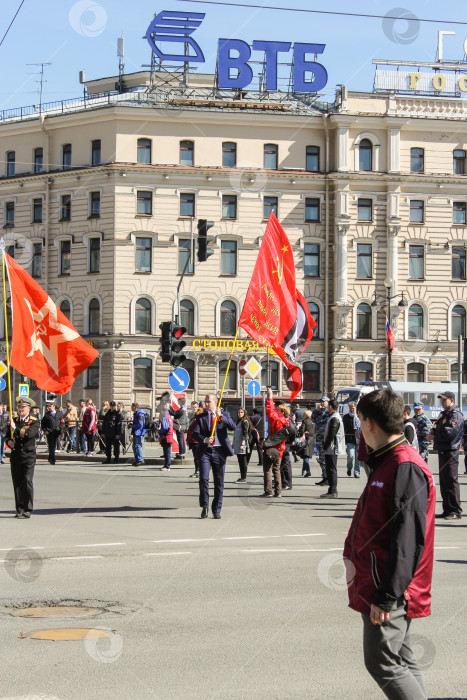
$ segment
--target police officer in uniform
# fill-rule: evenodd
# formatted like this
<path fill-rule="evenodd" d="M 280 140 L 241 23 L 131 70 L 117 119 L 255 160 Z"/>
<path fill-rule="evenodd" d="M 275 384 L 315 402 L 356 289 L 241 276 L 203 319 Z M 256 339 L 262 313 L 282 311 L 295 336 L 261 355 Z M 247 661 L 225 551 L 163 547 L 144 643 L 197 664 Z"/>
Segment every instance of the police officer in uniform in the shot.
<path fill-rule="evenodd" d="M 455 394 L 447 391 L 437 397 L 441 399 L 443 411 L 439 414 L 434 431 L 434 448 L 438 453 L 440 486 L 443 508 L 443 512 L 435 517 L 448 520 L 460 519 L 462 513 L 458 475 L 459 450 L 464 431 L 464 421 L 462 413 L 455 404 Z"/>
<path fill-rule="evenodd" d="M 421 402 L 415 402 L 413 407 L 414 409 L 414 418 L 417 435 L 419 453 L 424 460 L 428 465 L 429 447 L 429 443 L 428 436 L 433 427 L 431 421 L 424 413 L 424 404 Z"/>
<path fill-rule="evenodd" d="M 327 408 L 329 404 L 329 397 L 323 395 L 318 406 L 313 412 L 312 419 L 315 424 L 315 443 L 318 449 L 318 462 L 321 468 L 322 474 L 322 479 L 315 484 L 321 486 L 329 485 L 326 474 L 326 469 L 325 456 L 323 448 L 325 426 L 329 417 Z"/>
<path fill-rule="evenodd" d="M 33 478 L 36 459 L 36 440 L 39 434 L 40 425 L 38 420 L 30 414 L 31 409 L 36 404 L 29 398 L 17 397 L 16 402 L 18 418 L 10 420 L 11 431 L 7 442 L 11 450 L 11 471 L 15 497 L 16 511 L 16 518 L 30 518 L 33 507 Z"/>

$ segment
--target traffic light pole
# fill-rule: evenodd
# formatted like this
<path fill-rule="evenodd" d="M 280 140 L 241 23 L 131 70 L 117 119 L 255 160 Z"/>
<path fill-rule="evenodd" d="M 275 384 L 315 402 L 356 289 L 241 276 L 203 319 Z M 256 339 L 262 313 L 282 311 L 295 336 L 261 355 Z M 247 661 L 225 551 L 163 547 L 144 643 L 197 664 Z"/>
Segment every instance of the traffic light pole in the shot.
<path fill-rule="evenodd" d="M 461 412 L 462 412 L 462 380 L 463 376 L 462 369 L 462 335 L 459 335 L 458 338 L 458 405 Z"/>
<path fill-rule="evenodd" d="M 187 257 L 177 288 L 176 297 L 176 312 L 174 318 L 175 323 L 179 324 L 180 312 L 180 306 L 179 293 L 181 285 L 189 263 L 194 265 L 193 224 L 193 215 L 190 220 L 191 221 L 190 236 L 190 253 Z"/>

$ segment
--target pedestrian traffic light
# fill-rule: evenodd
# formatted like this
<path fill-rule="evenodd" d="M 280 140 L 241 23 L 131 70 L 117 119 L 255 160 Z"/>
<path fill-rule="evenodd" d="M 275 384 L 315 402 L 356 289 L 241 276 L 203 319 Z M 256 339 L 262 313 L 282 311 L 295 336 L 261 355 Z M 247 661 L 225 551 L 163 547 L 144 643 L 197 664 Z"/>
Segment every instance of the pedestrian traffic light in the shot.
<path fill-rule="evenodd" d="M 199 219 L 197 224 L 198 232 L 198 245 L 197 258 L 199 262 L 205 261 L 215 252 L 207 246 L 214 241 L 214 238 L 207 235 L 209 229 L 214 226 L 214 222 L 203 219 Z"/>
<path fill-rule="evenodd" d="M 159 340 L 161 344 L 160 354 L 163 362 L 171 362 L 171 350 L 172 336 L 171 332 L 172 322 L 162 322 L 159 326 L 162 334 Z"/>
<path fill-rule="evenodd" d="M 178 367 L 186 360 L 186 356 L 181 352 L 186 345 L 185 340 L 181 340 L 182 336 L 186 333 L 186 328 L 182 326 L 172 323 L 171 326 L 171 355 L 170 362 L 174 367 Z"/>

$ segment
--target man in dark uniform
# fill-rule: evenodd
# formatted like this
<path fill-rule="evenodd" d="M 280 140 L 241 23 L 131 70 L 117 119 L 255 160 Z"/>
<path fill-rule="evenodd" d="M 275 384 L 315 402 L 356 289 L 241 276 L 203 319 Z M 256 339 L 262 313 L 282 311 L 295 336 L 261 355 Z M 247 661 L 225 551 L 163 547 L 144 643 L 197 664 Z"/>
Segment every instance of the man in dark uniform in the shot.
<path fill-rule="evenodd" d="M 106 459 L 103 464 L 107 464 L 111 463 L 112 447 L 113 445 L 114 455 L 114 463 L 118 463 L 120 452 L 120 439 L 122 432 L 122 417 L 121 412 L 117 411 L 116 401 L 111 401 L 109 405 L 109 409 L 105 414 L 103 420 L 103 433 L 105 437 L 105 443 Z"/>
<path fill-rule="evenodd" d="M 313 412 L 312 419 L 315 424 L 315 443 L 318 449 L 318 462 L 321 468 L 322 474 L 322 479 L 315 484 L 321 486 L 329 485 L 327 480 L 325 456 L 323 446 L 325 426 L 326 426 L 329 416 L 328 410 L 329 400 L 330 400 L 328 396 L 322 396 L 317 408 Z"/>
<path fill-rule="evenodd" d="M 435 516 L 446 520 L 461 519 L 462 513 L 458 475 L 459 450 L 464 432 L 464 422 L 462 413 L 455 404 L 455 394 L 447 391 L 437 397 L 441 399 L 443 410 L 439 415 L 434 432 L 434 450 L 438 452 L 439 476 L 443 508 L 442 513 Z"/>
<path fill-rule="evenodd" d="M 33 478 L 36 459 L 36 440 L 39 434 L 39 422 L 34 416 L 30 415 L 30 409 L 36 405 L 31 399 L 18 397 L 16 401 L 18 418 L 10 421 L 11 429 L 9 434 L 8 443 L 11 450 L 11 471 L 15 497 L 16 511 L 16 518 L 30 518 L 33 507 Z"/>
<path fill-rule="evenodd" d="M 424 412 L 424 404 L 421 402 L 414 402 L 415 425 L 417 434 L 419 453 L 428 465 L 429 447 L 429 443 L 428 436 L 433 427 L 431 422 Z"/>
<path fill-rule="evenodd" d="M 57 448 L 57 441 L 61 431 L 60 415 L 57 411 L 56 407 L 54 403 L 48 403 L 46 407 L 46 412 L 41 422 L 41 427 L 46 437 L 49 454 L 48 460 L 50 464 L 54 465 L 56 461 L 55 453 Z"/>

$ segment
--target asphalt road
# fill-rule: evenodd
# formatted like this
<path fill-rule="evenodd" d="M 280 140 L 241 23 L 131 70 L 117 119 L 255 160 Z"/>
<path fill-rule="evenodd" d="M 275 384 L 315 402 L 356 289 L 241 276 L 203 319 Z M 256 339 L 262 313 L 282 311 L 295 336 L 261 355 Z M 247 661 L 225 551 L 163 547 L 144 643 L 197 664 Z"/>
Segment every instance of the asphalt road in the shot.
<path fill-rule="evenodd" d="M 366 672 L 362 661 L 360 616 L 348 608 L 341 558 L 343 543 L 364 479 L 346 478 L 344 465 L 339 466 L 339 499 L 321 502 L 317 466 L 312 479 L 300 479 L 300 465 L 296 465 L 294 487 L 280 499 L 260 500 L 262 478 L 255 459 L 246 484 L 234 484 L 239 472 L 234 458 L 228 464 L 222 520 L 200 519 L 196 483 L 188 465 L 165 474 L 156 468 L 59 462 L 55 467 L 40 462 L 35 475 L 35 511 L 30 521 L 13 519 L 13 498 L 8 464 L 0 468 L 1 563 L 0 568 L 1 602 L 0 699 L 35 699 L 153 698 L 168 699 L 229 698 L 339 700 L 376 699 L 384 697 Z M 415 646 L 430 698 L 467 698 L 465 650 L 467 568 L 466 517 L 463 521 L 437 523 L 432 617 L 414 622 Z M 32 619 L 10 615 L 22 606 L 57 604 L 98 606 L 103 612 L 89 618 Z M 36 629 L 98 627 L 115 631 L 108 639 L 54 642 L 20 638 L 20 634 Z M 466 494 L 467 477 L 461 476 L 462 488 Z"/>

